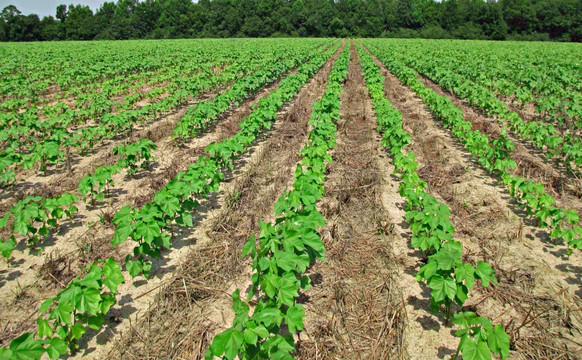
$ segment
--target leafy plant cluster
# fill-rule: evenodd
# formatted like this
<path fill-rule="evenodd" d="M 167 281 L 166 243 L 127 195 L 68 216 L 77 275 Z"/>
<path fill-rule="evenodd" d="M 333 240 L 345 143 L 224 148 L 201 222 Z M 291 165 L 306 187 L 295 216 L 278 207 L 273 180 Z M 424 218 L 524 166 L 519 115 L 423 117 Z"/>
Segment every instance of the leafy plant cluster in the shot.
<path fill-rule="evenodd" d="M 131 94 L 132 99 L 140 95 L 133 93 L 144 85 L 148 87 L 163 84 L 165 89 L 170 90 L 178 89 L 184 80 L 198 74 L 206 78 L 217 75 L 212 69 L 218 67 L 224 68 L 222 73 L 236 73 L 247 65 L 249 60 L 254 60 L 249 49 L 226 44 L 219 48 L 196 43 L 186 47 L 176 44 L 168 44 L 164 46 L 152 46 L 145 43 L 125 44 L 118 47 L 111 45 L 87 48 L 78 44 L 61 49 L 60 53 L 47 58 L 44 47 L 28 50 L 25 58 L 13 56 L 3 64 L 7 74 L 0 89 L 0 95 L 6 100 L 0 106 L 0 110 L 16 112 L 19 108 L 27 108 L 34 104 L 45 105 L 52 100 L 73 99 L 75 108 L 86 108 L 94 102 L 100 103 L 121 95 Z M 111 100 L 110 107 L 114 104 L 124 107 L 126 102 L 123 98 L 117 103 Z M 40 110 L 46 115 L 54 106 L 43 106 Z M 139 93 L 148 97 L 151 92 L 159 93 L 158 88 L 153 90 Z M 75 58 L 74 63 L 69 57 L 71 52 Z M 54 105 L 65 105 L 62 101 Z M 131 51 L 119 51 L 126 50 L 129 45 Z"/>
<path fill-rule="evenodd" d="M 348 44 L 338 58 L 329 75 L 329 81 L 324 94 L 320 100 L 314 103 L 312 117 L 309 122 L 312 128 L 308 136 L 308 143 L 301 152 L 302 158 L 295 171 L 293 189 L 285 192 L 275 204 L 274 209 L 277 218 L 274 224 L 259 222 L 261 230 L 257 243 L 255 236 L 251 236 L 243 249 L 243 257 L 250 256 L 252 260 L 252 286 L 247 298 L 248 302 L 257 295 L 256 304 L 250 316 L 250 305 L 240 299 L 240 289 L 233 292 L 233 308 L 235 315 L 232 327 L 216 335 L 206 354 L 206 359 L 212 359 L 216 356 L 230 360 L 236 357 L 240 359 L 291 359 L 295 349 L 293 336 L 280 333 L 284 323 L 291 334 L 303 329 L 304 307 L 296 302 L 300 289 L 306 290 L 311 287 L 310 278 L 304 274 L 312 262 L 325 259 L 325 248 L 317 230 L 325 225 L 325 220 L 316 207 L 317 202 L 323 197 L 326 166 L 331 160 L 329 150 L 336 146 L 336 126 L 334 122 L 339 121 L 340 93 L 348 72 L 350 50 Z"/>
<path fill-rule="evenodd" d="M 251 145 L 261 132 L 271 127 L 276 118 L 277 112 L 286 102 L 292 99 L 299 90 L 331 56 L 341 44 L 337 45 L 323 54 L 319 52 L 307 63 L 298 68 L 298 72 L 287 77 L 281 82 L 278 89 L 271 91 L 268 97 L 262 100 L 250 115 L 240 123 L 241 130 L 232 138 L 209 147 L 218 151 L 207 150 L 212 156 L 202 156 L 185 172 L 181 172 L 165 187 L 154 196 L 154 201 L 137 211 L 125 206 L 115 215 L 116 231 L 112 244 L 119 244 L 131 236 L 134 240 L 139 238 L 135 254 L 155 256 L 160 256 L 161 247 L 169 248 L 174 219 L 179 226 L 192 226 L 192 217 L 191 212 L 197 205 L 196 197 L 204 197 L 210 192 L 216 192 L 220 183 L 224 177 L 219 166 L 231 166 L 236 154 L 239 154 Z M 87 267 L 85 274 L 74 280 L 54 298 L 48 299 L 41 307 L 41 312 L 48 312 L 48 318 L 39 317 L 37 334 L 26 333 L 13 340 L 7 348 L 0 349 L 0 359 L 40 359 L 45 353 L 51 358 L 56 358 L 77 347 L 76 341 L 89 329 L 99 330 L 107 313 L 114 304 L 118 285 L 124 282 L 121 265 L 112 259 L 98 261 Z M 135 260 L 127 259 L 125 264 L 132 278 L 142 273 L 147 276 L 152 264 L 145 261 L 142 256 Z M 242 142 L 242 147 L 233 145 L 235 141 Z M 228 148 L 234 153 L 227 153 Z M 131 233 L 126 232 L 128 226 Z"/>
<path fill-rule="evenodd" d="M 156 103 L 147 105 L 139 109 L 130 110 L 116 114 L 107 114 L 102 117 L 97 125 L 85 127 L 73 131 L 69 131 L 70 118 L 64 120 L 60 117 L 45 120 L 39 124 L 44 127 L 51 126 L 48 132 L 36 131 L 34 119 L 29 123 L 25 125 L 30 132 L 39 134 L 32 139 L 33 145 L 21 149 L 20 139 L 13 139 L 4 152 L 0 154 L 0 175 L 5 183 L 14 181 L 15 170 L 19 164 L 23 169 L 30 169 L 38 164 L 40 170 L 45 172 L 49 164 L 56 165 L 70 160 L 71 148 L 84 155 L 103 139 L 109 139 L 119 135 L 131 132 L 137 123 L 155 119 L 158 115 L 185 103 L 190 94 L 183 90 L 179 90 L 169 97 Z"/>
<path fill-rule="evenodd" d="M 51 229 L 58 229 L 60 220 L 64 217 L 71 218 L 79 211 L 74 204 L 77 200 L 76 196 L 66 193 L 55 197 L 43 199 L 41 196 L 30 196 L 20 201 L 15 205 L 11 207 L 7 213 L 0 219 L 0 228 L 8 228 L 9 234 L 9 238 L 0 240 L 0 253 L 5 258 L 9 258 L 18 243 L 16 236 L 18 234 L 25 237 L 29 247 L 33 248 L 47 236 L 49 235 Z"/>
<path fill-rule="evenodd" d="M 88 329 L 99 330 L 105 320 L 105 316 L 116 301 L 117 287 L 125 281 L 120 266 L 112 257 L 108 259 L 97 261 L 86 268 L 83 274 L 75 279 L 70 283 L 53 298 L 46 299 L 39 310 L 47 316 L 39 316 L 36 321 L 38 326 L 36 334 L 26 333 L 12 340 L 7 348 L 0 348 L 0 360 L 11 360 L 15 359 L 28 360 L 39 360 L 46 354 L 51 359 L 57 359 L 66 354 L 68 350 L 74 351 L 77 347 L 77 342 Z"/>
<path fill-rule="evenodd" d="M 569 127 L 573 130 L 582 128 L 582 78 L 578 64 L 579 55 L 576 50 L 559 47 L 549 48 L 540 46 L 540 44 L 493 46 L 475 43 L 466 45 L 439 44 L 438 49 L 426 43 L 422 45 L 416 43 L 411 46 L 407 45 L 407 52 L 400 57 L 409 65 L 421 72 L 429 66 L 445 72 L 452 72 L 465 79 L 469 79 L 502 97 L 511 99 L 511 103 L 517 103 L 523 107 L 533 104 L 536 112 L 542 115 L 545 121 L 561 127 Z"/>
<path fill-rule="evenodd" d="M 123 207 L 114 217 L 115 233 L 112 243 L 115 247 L 129 239 L 137 243 L 132 256 L 126 258 L 127 269 L 132 277 L 142 274 L 147 278 L 152 265 L 145 257 L 160 257 L 163 248 L 170 249 L 174 222 L 180 226 L 192 226 L 192 212 L 199 204 L 197 199 L 207 197 L 211 192 L 216 192 L 224 177 L 221 170 L 225 168 L 233 168 L 233 161 L 255 141 L 261 132 L 270 129 L 277 117 L 277 113 L 287 101 L 291 100 L 300 89 L 341 45 L 339 43 L 324 54 L 318 52 L 306 63 L 298 68 L 298 72 L 290 75 L 281 81 L 278 88 L 270 92 L 268 96 L 260 100 L 249 116 L 243 119 L 239 125 L 240 129 L 233 137 L 208 145 L 205 150 L 209 156 L 202 156 L 184 172 L 180 172 L 176 177 L 154 195 L 153 201 L 140 209 L 132 209 L 128 206 Z"/>
<path fill-rule="evenodd" d="M 89 196 L 92 205 L 96 205 L 96 203 L 103 200 L 108 192 L 110 187 L 115 186 L 112 177 L 122 171 L 122 169 L 127 168 L 127 172 L 130 176 L 134 176 L 138 172 L 139 168 L 143 169 L 147 169 L 151 163 L 156 161 L 151 152 L 158 147 L 151 140 L 143 138 L 133 143 L 119 146 L 113 149 L 114 155 L 121 155 L 117 163 L 109 166 L 100 166 L 95 170 L 94 174 L 88 173 L 80 182 L 77 191 L 85 197 L 85 202 Z"/>
<path fill-rule="evenodd" d="M 70 161 L 72 149 L 84 155 L 102 140 L 129 133 L 133 130 L 136 124 L 151 121 L 161 114 L 166 113 L 186 103 L 190 97 L 198 95 L 205 89 L 212 89 L 229 83 L 258 68 L 263 69 L 274 62 L 273 57 L 269 57 L 270 52 L 255 54 L 249 50 L 247 54 L 236 59 L 237 63 L 228 67 L 218 74 L 211 70 L 201 71 L 188 78 L 174 79 L 177 88 L 171 91 L 168 87 L 169 95 L 160 100 L 137 109 L 129 109 L 116 113 L 112 113 L 112 101 L 102 94 L 94 96 L 96 100 L 91 105 L 94 111 L 82 109 L 74 111 L 61 103 L 45 109 L 30 108 L 21 113 L 0 112 L 0 129 L 7 129 L 0 136 L 4 148 L 0 155 L 0 185 L 15 182 L 16 170 L 19 166 L 27 170 L 38 165 L 40 170 L 46 172 L 48 166 Z M 303 58 L 311 51 L 323 43 L 330 43 L 331 39 L 314 43 L 310 42 L 296 48 L 289 49 L 284 46 L 280 56 L 286 56 L 293 59 L 299 57 Z M 84 122 L 88 118 L 97 118 L 97 124 L 72 130 L 70 127 Z M 40 118 L 42 111 L 51 115 L 44 119 Z M 213 63 L 209 59 L 204 62 Z"/>
<path fill-rule="evenodd" d="M 537 147 L 543 150 L 548 158 L 557 158 L 571 170 L 579 168 L 582 164 L 582 144 L 579 138 L 567 131 L 562 134 L 550 123 L 535 120 L 524 122 L 518 114 L 512 110 L 491 91 L 485 87 L 458 74 L 458 68 L 452 68 L 448 65 L 442 66 L 442 61 L 429 60 L 420 53 L 410 52 L 409 54 L 400 56 L 405 63 L 437 83 L 445 89 L 468 101 L 472 105 L 483 110 L 488 114 L 496 116 L 503 124 L 507 124 L 509 129 L 517 134 L 522 139 L 530 142 Z M 578 109 L 582 115 L 582 95 L 579 94 L 580 104 L 574 104 L 571 109 L 563 110 L 569 112 Z M 573 113 L 569 115 L 573 119 L 581 117 Z"/>
<path fill-rule="evenodd" d="M 430 305 L 432 311 L 443 311 L 446 317 L 450 318 L 453 303 L 462 307 L 467 299 L 469 293 L 478 279 L 484 287 L 489 287 L 490 283 L 498 284 L 492 266 L 480 260 L 476 267 L 462 260 L 463 252 L 462 244 L 451 237 L 455 230 L 450 220 L 450 209 L 426 192 L 427 184 L 421 179 L 416 171 L 418 167 L 413 153 L 405 150 L 406 145 L 411 142 L 411 136 L 403 130 L 402 115 L 386 98 L 384 92 L 385 79 L 371 56 L 357 43 L 365 80 L 373 105 L 378 124 L 378 130 L 382 135 L 382 145 L 388 148 L 393 159 L 395 168 L 394 173 L 399 175 L 401 182 L 399 188 L 400 193 L 406 200 L 406 219 L 409 223 L 412 233 L 411 246 L 424 252 L 428 257 L 427 263 L 421 267 L 416 277 L 418 281 L 424 281 L 431 289 Z M 491 353 L 500 355 L 503 360 L 509 353 L 509 337 L 505 332 L 502 325 L 492 326 L 488 319 L 477 317 L 471 312 L 459 312 L 454 315 L 454 323 L 462 327 L 456 333 L 461 339 L 457 352 L 462 354 L 464 358 L 491 359 Z"/>
<path fill-rule="evenodd" d="M 130 109 L 129 104 L 144 98 L 157 98 L 165 92 L 169 94 L 178 89 L 184 89 L 192 77 L 208 80 L 214 78 L 216 85 L 223 86 L 239 77 L 264 66 L 279 58 L 292 57 L 297 50 L 310 49 L 331 43 L 332 39 L 314 39 L 310 40 L 290 39 L 282 41 L 239 39 L 235 41 L 216 41 L 212 40 L 195 42 L 175 41 L 166 42 L 162 45 L 151 42 L 138 42 L 101 45 L 69 44 L 60 46 L 59 53 L 55 54 L 54 45 L 22 49 L 5 48 L 5 57 L 0 69 L 4 75 L 0 91 L 0 111 L 17 115 L 20 109 L 28 109 L 35 105 L 41 116 L 51 116 L 55 111 L 73 107 L 77 121 L 94 118 L 104 114 L 104 108 L 122 110 Z"/>
<path fill-rule="evenodd" d="M 425 87 L 415 71 L 403 64 L 387 53 L 377 48 L 376 52 L 383 63 L 405 84 L 418 94 L 424 101 L 436 117 L 441 120 L 446 128 L 450 129 L 451 133 L 464 144 L 466 148 L 486 170 L 497 176 L 509 190 L 510 195 L 517 200 L 519 205 L 525 208 L 528 215 L 533 215 L 538 221 L 539 226 L 550 230 L 552 238 L 563 240 L 567 245 L 577 249 L 582 248 L 582 229 L 579 224 L 578 214 L 572 210 L 567 210 L 554 206 L 555 200 L 552 196 L 546 193 L 544 186 L 529 179 L 511 175 L 508 170 L 516 167 L 515 162 L 508 155 L 513 149 L 513 144 L 502 131 L 500 138 L 491 140 L 482 132 L 472 129 L 472 124 L 463 118 L 462 110 L 455 106 L 448 97 L 440 96 L 431 89 Z"/>
<path fill-rule="evenodd" d="M 29 248 L 33 249 L 46 237 L 50 235 L 50 229 L 58 229 L 60 225 L 60 220 L 64 218 L 71 218 L 79 211 L 75 204 L 78 200 L 74 194 L 64 193 L 52 198 L 44 198 L 40 196 L 30 196 L 20 201 L 16 205 L 12 206 L 0 221 L 0 228 L 9 227 L 9 237 L 0 241 L 0 252 L 4 258 L 9 259 L 18 242 L 16 235 L 25 235 Z M 93 205 L 104 199 L 108 189 L 114 185 L 112 176 L 120 172 L 123 168 L 128 168 L 128 174 L 133 175 L 137 172 L 138 167 L 147 168 L 151 162 L 156 160 L 151 154 L 152 150 L 156 149 L 156 145 L 148 139 L 141 139 L 134 143 L 119 146 L 114 149 L 114 154 L 121 155 L 117 163 L 113 165 L 98 167 L 94 174 L 87 174 L 81 181 L 77 190 L 79 194 L 85 196 L 85 202 L 89 201 Z"/>
<path fill-rule="evenodd" d="M 285 73 L 290 71 L 296 66 L 310 58 L 313 52 L 320 50 L 314 49 L 308 49 L 296 56 L 289 57 L 285 54 L 281 54 L 273 58 L 271 62 L 250 75 L 239 79 L 226 90 L 210 100 L 203 101 L 188 109 L 188 111 L 176 125 L 174 129 L 174 136 L 183 141 L 199 134 L 216 121 L 218 117 L 228 109 L 233 103 L 236 107 L 245 99 L 254 94 L 260 89 L 277 79 Z"/>

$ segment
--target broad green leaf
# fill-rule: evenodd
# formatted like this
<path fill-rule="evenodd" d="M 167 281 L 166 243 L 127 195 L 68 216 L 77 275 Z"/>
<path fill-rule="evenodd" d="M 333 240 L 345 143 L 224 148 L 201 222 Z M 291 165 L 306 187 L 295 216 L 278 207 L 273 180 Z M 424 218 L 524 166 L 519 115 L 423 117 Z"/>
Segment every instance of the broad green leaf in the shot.
<path fill-rule="evenodd" d="M 47 348 L 47 353 L 50 359 L 51 359 L 55 360 L 60 358 L 61 356 L 66 354 L 68 349 L 66 342 L 59 338 L 54 338 L 50 339 L 49 344 Z"/>
<path fill-rule="evenodd" d="M 10 342 L 9 349 L 11 353 L 11 359 L 16 360 L 23 360 L 40 359 L 45 352 L 45 350 L 42 342 L 38 340 L 34 339 L 33 334 L 25 333 Z"/>
<path fill-rule="evenodd" d="M 60 302 L 56 308 L 51 312 L 51 316 L 54 313 L 59 321 L 70 326 L 72 323 L 71 315 L 74 310 L 74 306 L 66 302 Z"/>
<path fill-rule="evenodd" d="M 285 316 L 286 325 L 287 324 L 291 333 L 294 334 L 299 330 L 303 330 L 303 318 L 305 315 L 305 310 L 300 304 L 296 304 L 288 309 Z"/>
<path fill-rule="evenodd" d="M 87 323 L 89 327 L 90 328 L 94 330 L 99 330 L 104 322 L 105 320 L 104 316 L 100 314 L 98 315 L 89 317 Z"/>
<path fill-rule="evenodd" d="M 249 254 L 251 254 L 251 258 L 255 256 L 256 249 L 255 234 L 252 234 L 249 239 L 245 244 L 243 247 L 242 253 L 242 257 L 246 257 Z"/>
<path fill-rule="evenodd" d="M 274 325 L 279 326 L 283 320 L 283 316 L 280 310 L 276 308 L 272 307 L 267 307 L 259 312 L 259 313 L 254 315 L 254 318 L 259 322 L 263 323 L 267 328 Z"/>
<path fill-rule="evenodd" d="M 489 282 L 491 282 L 495 284 L 497 284 L 497 280 L 494 276 L 495 271 L 492 269 L 491 265 L 482 261 L 478 261 L 477 267 L 475 271 L 476 275 L 480 278 L 482 283 L 485 287 L 489 287 Z"/>
<path fill-rule="evenodd" d="M 461 349 L 461 353 L 463 357 L 463 360 L 490 360 L 492 359 L 490 350 L 486 343 L 482 341 L 478 341 L 476 344 L 473 339 L 469 338 L 465 338 Z"/>
<path fill-rule="evenodd" d="M 0 251 L 1 255 L 5 258 L 9 258 L 13 250 L 16 246 L 17 245 L 15 240 L 14 237 L 10 237 L 5 241 L 1 241 L 0 239 Z"/>
<path fill-rule="evenodd" d="M 502 360 L 506 358 L 509 354 L 509 336 L 504 330 L 503 326 L 498 324 L 493 328 L 489 329 L 487 337 L 487 342 L 491 351 L 496 354 L 500 354 Z"/>
<path fill-rule="evenodd" d="M 237 355 L 243 343 L 243 335 L 238 331 L 231 329 L 227 329 L 227 330 L 219 334 L 215 337 L 211 346 L 212 351 L 214 355 L 218 356 L 222 356 L 224 354 L 227 359 L 230 360 L 234 359 Z"/>
<path fill-rule="evenodd" d="M 112 258 L 108 258 L 103 266 L 103 273 L 105 277 L 103 280 L 103 285 L 109 288 L 112 293 L 117 293 L 117 286 L 124 283 L 124 279 L 120 265 Z"/>
<path fill-rule="evenodd" d="M 116 246 L 121 244 L 126 241 L 129 237 L 132 231 L 132 227 L 130 222 L 125 222 L 125 221 L 117 224 L 115 231 L 114 236 L 111 242 L 113 246 Z"/>
<path fill-rule="evenodd" d="M 440 302 L 448 298 L 452 300 L 454 299 L 457 291 L 457 287 L 455 281 L 450 277 L 445 278 L 441 275 L 437 274 L 432 277 L 428 285 L 432 289 L 431 296 L 436 302 Z"/>
<path fill-rule="evenodd" d="M 104 315 L 108 313 L 109 309 L 114 305 L 116 301 L 115 296 L 111 294 L 106 294 L 108 295 L 103 295 L 103 296 L 100 308 L 100 312 Z"/>
<path fill-rule="evenodd" d="M 53 330 L 49 324 L 48 321 L 39 317 L 36 322 L 37 322 L 38 327 L 37 332 L 38 337 L 41 338 L 50 338 L 53 334 Z"/>
<path fill-rule="evenodd" d="M 462 252 L 462 248 L 460 242 L 446 242 L 443 246 L 436 254 L 431 257 L 437 261 L 439 270 L 451 270 L 456 263 L 461 260 Z"/>
<path fill-rule="evenodd" d="M 50 298 L 46 300 L 41 304 L 39 311 L 45 313 L 43 312 L 47 312 L 52 304 L 54 303 L 55 299 L 56 298 Z"/>
<path fill-rule="evenodd" d="M 134 278 L 142 273 L 143 269 L 143 265 L 141 261 L 139 260 L 129 260 L 127 261 L 126 262 L 126 266 L 129 273 L 132 278 Z"/>
<path fill-rule="evenodd" d="M 76 322 L 70 329 L 72 338 L 76 340 L 80 339 L 86 331 L 85 327 L 81 324 L 82 323 Z"/>
<path fill-rule="evenodd" d="M 101 298 L 100 291 L 97 289 L 91 288 L 83 290 L 76 304 L 77 311 L 81 313 L 87 313 L 92 315 L 96 315 L 99 310 Z"/>

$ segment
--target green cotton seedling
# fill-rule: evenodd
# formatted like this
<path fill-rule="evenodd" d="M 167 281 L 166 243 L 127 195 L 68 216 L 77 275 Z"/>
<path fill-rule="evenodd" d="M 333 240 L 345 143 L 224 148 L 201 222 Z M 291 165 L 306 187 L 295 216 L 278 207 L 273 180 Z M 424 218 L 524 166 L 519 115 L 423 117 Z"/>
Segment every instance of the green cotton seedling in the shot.
<path fill-rule="evenodd" d="M 494 271 L 490 265 L 481 261 L 478 262 L 476 267 L 462 261 L 462 246 L 459 242 L 453 241 L 447 241 L 438 252 L 430 256 L 427 263 L 421 267 L 416 277 L 417 281 L 425 281 L 431 289 L 431 310 L 435 312 L 440 311 L 443 306 L 445 315 L 449 316 L 451 305 L 455 302 L 460 308 L 468 298 L 468 294 L 474 286 L 476 280 L 480 280 L 484 287 L 489 287 L 491 283 L 498 285 L 497 280 L 494 276 Z"/>
<path fill-rule="evenodd" d="M 133 176 L 138 172 L 138 168 L 147 169 L 151 163 L 156 161 L 152 154 L 153 149 L 154 150 L 158 148 L 150 139 L 139 139 L 136 143 L 125 145 L 121 145 L 113 149 L 114 155 L 121 155 L 118 165 L 123 168 L 128 168 L 128 175 Z"/>
<path fill-rule="evenodd" d="M 118 286 L 124 282 L 119 264 L 111 258 L 94 264 L 87 267 L 85 276 L 74 280 L 55 297 L 47 300 L 41 305 L 40 312 L 48 312 L 48 318 L 45 320 L 40 317 L 37 321 L 41 323 L 38 333 L 39 337 L 45 337 L 49 338 L 55 335 L 66 343 L 72 351 L 77 347 L 76 343 L 86 331 L 86 327 L 98 330 L 101 326 L 109 309 L 115 304 L 115 295 Z M 109 293 L 104 292 L 106 287 Z"/>
<path fill-rule="evenodd" d="M 0 241 L 0 250 L 4 258 L 9 258 L 13 250 L 17 244 L 16 237 L 17 233 L 26 237 L 28 245 L 31 249 L 36 247 L 45 237 L 49 235 L 50 229 L 57 229 L 60 221 L 63 217 L 72 218 L 78 211 L 77 207 L 73 205 L 77 200 L 76 196 L 66 193 L 53 198 L 43 199 L 40 197 L 28 197 L 20 201 L 15 205 L 0 219 L 0 229 L 9 226 L 10 236 L 7 240 Z"/>
<path fill-rule="evenodd" d="M 114 182 L 112 176 L 120 172 L 122 168 L 119 164 L 108 166 L 100 166 L 96 169 L 94 174 L 87 174 L 80 182 L 77 190 L 81 195 L 85 196 L 85 201 L 87 201 L 87 195 L 91 201 L 91 205 L 95 206 L 99 202 L 104 200 L 106 195 L 108 195 L 110 188 L 114 186 Z"/>
<path fill-rule="evenodd" d="M 49 164 L 57 164 L 63 161 L 65 153 L 60 147 L 59 143 L 55 141 L 47 141 L 45 142 L 40 142 L 33 146 L 29 155 L 23 156 L 22 167 L 25 169 L 29 169 L 33 168 L 35 164 L 39 163 L 39 170 L 46 174 L 47 169 Z"/>
<path fill-rule="evenodd" d="M 11 184 L 15 181 L 16 177 L 16 173 L 12 166 L 20 162 L 21 157 L 17 153 L 13 152 L 7 152 L 3 154 L 0 154 L 0 185 L 5 186 Z"/>
<path fill-rule="evenodd" d="M 453 359 L 458 359 L 458 355 L 462 355 L 463 360 L 488 360 L 492 359 L 491 353 L 497 355 L 503 360 L 509 355 L 510 341 L 509 335 L 505 331 L 502 325 L 492 325 L 490 320 L 486 318 L 476 316 L 473 312 L 461 312 L 454 315 L 454 324 L 462 328 L 455 332 L 455 336 L 462 338 L 456 352 L 453 356 Z"/>
<path fill-rule="evenodd" d="M 99 202 L 103 201 L 108 194 L 110 188 L 114 186 L 113 176 L 121 172 L 122 168 L 128 168 L 128 174 L 132 176 L 138 171 L 138 164 L 141 160 L 140 168 L 147 169 L 150 163 L 156 159 L 151 155 L 151 151 L 156 149 L 156 145 L 148 139 L 141 139 L 132 144 L 119 146 L 113 149 L 114 155 L 122 155 L 116 164 L 107 166 L 100 166 L 95 170 L 94 174 L 87 174 L 80 182 L 77 190 L 81 195 L 85 196 L 85 200 L 90 199 L 91 205 L 95 206 Z"/>
<path fill-rule="evenodd" d="M 0 349 L 0 360 L 8 359 L 39 360 L 46 354 L 50 359 L 58 359 L 64 355 L 70 350 L 72 352 L 78 348 L 78 341 L 88 329 L 99 330 L 105 320 L 105 316 L 116 302 L 115 297 L 118 288 L 124 281 L 120 266 L 112 257 L 87 266 L 84 276 L 76 278 L 64 289 L 59 292 L 54 298 L 50 298 L 43 302 L 40 308 L 40 312 L 49 314 L 37 318 L 36 322 L 38 326 L 36 334 L 26 333 L 11 341 L 8 347 Z"/>
<path fill-rule="evenodd" d="M 552 206 L 555 201 L 551 196 L 546 193 L 543 184 L 536 183 L 530 180 L 511 176 L 508 173 L 503 179 L 505 185 L 509 187 L 510 195 L 518 200 L 518 204 L 526 209 L 527 215 L 534 215 L 538 221 L 538 225 L 542 228 L 547 228 L 551 231 L 550 235 L 552 239 L 562 239 L 568 246 L 567 252 L 571 254 L 570 246 L 575 249 L 582 249 L 582 234 L 579 230 L 579 218 L 576 210 L 565 210 Z"/>
<path fill-rule="evenodd" d="M 490 171 L 495 171 L 499 173 L 503 173 L 507 169 L 515 168 L 516 166 L 514 162 L 510 157 L 510 153 L 515 149 L 514 143 L 507 137 L 505 128 L 503 128 L 498 138 L 493 140 L 490 142 L 491 146 L 492 154 L 488 157 L 493 165 L 491 166 Z"/>
<path fill-rule="evenodd" d="M 413 233 L 410 245 L 414 248 L 419 248 L 423 251 L 429 253 L 438 252 L 442 246 L 444 242 L 452 240 L 451 236 L 455 231 L 449 219 L 450 211 L 446 205 L 438 203 L 438 201 L 426 193 L 421 193 L 422 199 L 418 205 L 418 211 L 409 208 L 412 203 L 407 203 L 407 212 L 405 218 L 411 224 L 410 227 Z"/>

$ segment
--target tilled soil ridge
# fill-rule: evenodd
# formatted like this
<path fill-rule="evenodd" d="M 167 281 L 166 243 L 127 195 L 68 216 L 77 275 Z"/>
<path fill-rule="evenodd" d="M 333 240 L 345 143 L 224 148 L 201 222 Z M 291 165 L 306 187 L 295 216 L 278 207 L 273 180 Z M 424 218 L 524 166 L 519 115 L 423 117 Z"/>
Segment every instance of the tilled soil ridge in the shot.
<path fill-rule="evenodd" d="M 308 272 L 314 286 L 302 295 L 299 302 L 304 305 L 306 313 L 304 320 L 305 331 L 299 334 L 297 359 L 378 359 L 401 358 L 406 351 L 402 335 L 407 322 L 401 290 L 401 283 L 397 276 L 401 265 L 393 252 L 391 241 L 394 236 L 394 225 L 382 205 L 381 199 L 384 177 L 389 177 L 388 173 L 383 173 L 378 164 L 382 155 L 370 101 L 367 95 L 356 49 L 352 46 L 348 76 L 340 100 L 340 120 L 338 124 L 337 147 L 332 150 L 333 161 L 328 165 L 329 172 L 324 185 L 326 195 L 319 206 L 328 223 L 321 233 L 326 249 L 326 260 L 315 264 Z"/>

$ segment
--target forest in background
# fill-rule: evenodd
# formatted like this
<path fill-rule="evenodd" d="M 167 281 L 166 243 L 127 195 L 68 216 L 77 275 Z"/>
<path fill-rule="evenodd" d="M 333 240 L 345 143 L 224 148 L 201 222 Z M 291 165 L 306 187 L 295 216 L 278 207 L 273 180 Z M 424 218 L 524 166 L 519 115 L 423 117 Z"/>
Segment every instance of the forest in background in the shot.
<path fill-rule="evenodd" d="M 439 2 L 432 0 L 202 0 L 194 4 L 191 0 L 119 0 L 115 2 L 106 2 L 94 12 L 86 5 L 59 5 L 55 10 L 55 16 L 40 17 L 36 14 L 24 15 L 13 5 L 5 7 L 0 14 L 0 41 L 32 41 L 77 40 L 253 37 L 373 37 L 487 39 L 493 40 L 582 41 L 582 0 L 443 0 Z"/>

